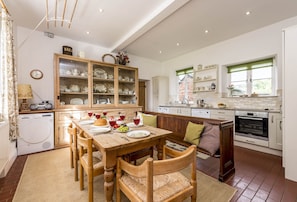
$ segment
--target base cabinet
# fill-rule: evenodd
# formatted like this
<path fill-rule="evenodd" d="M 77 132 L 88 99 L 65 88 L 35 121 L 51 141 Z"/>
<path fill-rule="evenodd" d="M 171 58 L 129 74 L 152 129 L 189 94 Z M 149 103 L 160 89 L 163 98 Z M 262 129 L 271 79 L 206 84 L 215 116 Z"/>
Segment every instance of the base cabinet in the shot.
<path fill-rule="evenodd" d="M 132 122 L 134 116 L 137 111 L 142 111 L 142 107 L 133 107 L 129 108 L 124 108 L 102 109 L 96 109 L 82 110 L 78 110 L 56 111 L 55 114 L 55 148 L 59 148 L 68 146 L 69 144 L 69 135 L 67 131 L 67 128 L 73 119 L 79 120 L 88 118 L 88 112 L 91 111 L 96 114 L 96 113 L 103 114 L 103 112 L 107 112 L 107 118 L 113 117 L 115 118 L 119 117 L 120 112 L 121 113 L 125 113 L 126 118 L 125 119 L 126 122 Z"/>
<path fill-rule="evenodd" d="M 210 111 L 210 118 L 214 119 L 225 120 L 230 120 L 234 122 L 235 116 L 234 110 L 223 110 L 215 109 Z"/>
<path fill-rule="evenodd" d="M 170 106 L 169 111 L 168 113 L 172 114 L 181 115 L 187 116 L 191 116 L 191 108 L 175 107 L 171 107 Z"/>
<path fill-rule="evenodd" d="M 282 150 L 282 118 L 280 113 L 269 113 L 269 148 L 280 150 Z"/>

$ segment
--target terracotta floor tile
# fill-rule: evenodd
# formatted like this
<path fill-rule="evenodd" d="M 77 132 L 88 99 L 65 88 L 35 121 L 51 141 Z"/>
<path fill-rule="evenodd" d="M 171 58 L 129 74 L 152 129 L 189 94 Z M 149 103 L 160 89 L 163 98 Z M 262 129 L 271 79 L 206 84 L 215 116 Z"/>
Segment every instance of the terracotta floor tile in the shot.
<path fill-rule="evenodd" d="M 234 202 L 243 202 L 247 201 L 260 202 L 264 201 L 269 202 L 297 202 L 297 182 L 284 179 L 284 170 L 282 166 L 282 161 L 281 157 L 267 154 L 238 147 L 235 147 L 234 151 L 235 163 L 235 175 L 230 177 L 226 182 L 228 184 L 236 188 L 237 191 L 231 201 Z M 7 176 L 0 179 L 0 202 L 11 202 L 20 177 L 27 158 L 25 154 L 24 156 L 18 156 Z M 210 158 L 205 160 L 199 159 L 197 161 L 197 169 L 217 179 L 219 172 L 219 158 Z"/>

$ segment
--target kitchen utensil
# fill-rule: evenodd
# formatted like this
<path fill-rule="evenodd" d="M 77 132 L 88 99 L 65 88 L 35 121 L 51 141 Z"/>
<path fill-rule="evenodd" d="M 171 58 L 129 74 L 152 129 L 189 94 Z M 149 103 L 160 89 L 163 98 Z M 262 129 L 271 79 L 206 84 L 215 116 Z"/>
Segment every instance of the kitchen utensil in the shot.
<path fill-rule="evenodd" d="M 205 105 L 204 100 L 202 99 L 198 99 L 197 101 L 197 105 L 200 107 L 204 107 Z"/>

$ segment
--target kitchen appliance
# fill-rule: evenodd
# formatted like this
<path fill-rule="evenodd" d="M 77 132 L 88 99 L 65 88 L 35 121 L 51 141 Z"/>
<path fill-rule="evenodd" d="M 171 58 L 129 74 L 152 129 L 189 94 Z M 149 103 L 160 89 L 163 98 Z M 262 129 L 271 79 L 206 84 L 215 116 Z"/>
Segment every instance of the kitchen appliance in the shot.
<path fill-rule="evenodd" d="M 191 116 L 195 117 L 210 118 L 210 110 L 206 109 L 193 108 L 191 111 Z"/>
<path fill-rule="evenodd" d="M 235 111 L 235 135 L 241 136 L 268 141 L 268 112 L 245 111 L 241 111 L 237 110 L 239 111 Z"/>
<path fill-rule="evenodd" d="M 49 104 L 49 101 L 42 101 L 42 103 L 35 104 L 31 104 L 30 107 L 31 110 L 50 110 L 54 107 L 53 106 L 50 102 Z"/>
<path fill-rule="evenodd" d="M 18 119 L 19 127 L 19 136 L 17 140 L 17 149 L 18 155 L 20 155 L 38 152 L 53 149 L 54 147 L 54 115 L 51 111 L 50 113 L 41 113 L 27 114 L 23 114 L 19 115 Z"/>

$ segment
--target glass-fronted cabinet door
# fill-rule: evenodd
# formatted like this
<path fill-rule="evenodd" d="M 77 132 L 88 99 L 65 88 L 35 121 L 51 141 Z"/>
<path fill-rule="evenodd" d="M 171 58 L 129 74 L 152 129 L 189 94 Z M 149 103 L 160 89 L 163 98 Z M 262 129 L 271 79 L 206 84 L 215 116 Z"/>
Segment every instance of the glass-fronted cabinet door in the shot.
<path fill-rule="evenodd" d="M 89 72 L 88 74 L 89 65 L 88 61 L 85 61 L 81 59 L 73 57 L 58 55 L 56 55 L 56 96 L 56 104 L 55 102 L 57 108 L 67 108 L 76 106 L 81 107 L 90 107 L 89 100 L 88 90 L 89 82 Z"/>
<path fill-rule="evenodd" d="M 138 105 L 138 72 L 137 68 L 119 66 L 118 69 L 118 101 L 119 105 Z"/>
<path fill-rule="evenodd" d="M 92 88 L 93 93 L 92 100 L 92 104 L 93 106 L 97 106 L 99 107 L 103 105 L 115 105 L 115 88 L 114 83 L 115 75 L 114 66 L 102 63 L 93 63 L 92 66 L 93 77 L 92 80 Z"/>

